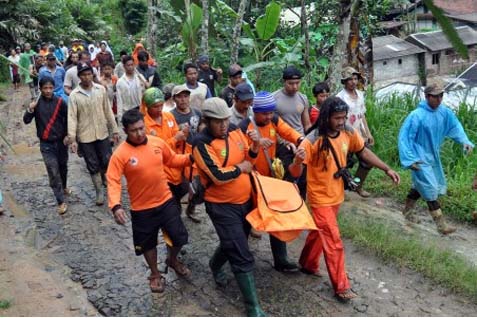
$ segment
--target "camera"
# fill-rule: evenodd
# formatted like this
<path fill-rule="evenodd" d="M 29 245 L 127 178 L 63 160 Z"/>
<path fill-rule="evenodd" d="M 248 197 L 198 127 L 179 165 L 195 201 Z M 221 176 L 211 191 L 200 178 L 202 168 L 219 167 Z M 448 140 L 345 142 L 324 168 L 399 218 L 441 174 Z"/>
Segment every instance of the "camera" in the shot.
<path fill-rule="evenodd" d="M 349 170 L 345 168 L 340 168 L 339 171 L 334 174 L 335 179 L 336 178 L 340 178 L 341 177 L 343 179 L 344 185 L 345 190 L 354 191 L 356 191 L 359 186 L 360 182 L 360 179 L 356 177 L 356 178 L 353 177 Z"/>

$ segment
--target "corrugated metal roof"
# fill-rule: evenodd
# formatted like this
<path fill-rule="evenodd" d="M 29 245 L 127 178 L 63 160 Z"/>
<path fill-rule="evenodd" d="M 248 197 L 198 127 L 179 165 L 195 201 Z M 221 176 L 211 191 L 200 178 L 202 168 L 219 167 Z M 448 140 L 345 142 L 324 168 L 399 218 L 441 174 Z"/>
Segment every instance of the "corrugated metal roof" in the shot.
<path fill-rule="evenodd" d="M 425 50 L 411 43 L 392 35 L 386 35 L 388 36 L 377 37 L 372 39 L 373 45 L 373 61 L 377 61 L 385 59 L 395 58 L 396 57 L 413 55 L 419 53 L 425 52 Z"/>
<path fill-rule="evenodd" d="M 469 87 L 463 89 L 453 90 L 446 92 L 443 99 L 443 104 L 453 109 L 458 109 L 461 103 L 465 103 L 471 106 L 477 106 L 477 87 Z M 398 82 L 387 86 L 380 89 L 376 91 L 375 95 L 377 100 L 386 100 L 395 96 L 403 96 L 407 94 L 416 95 L 417 85 Z M 419 90 L 419 95 L 420 99 L 425 99 L 424 88 L 420 87 Z"/>
<path fill-rule="evenodd" d="M 464 21 L 473 23 L 477 23 L 477 13 L 469 13 L 467 14 L 462 14 L 458 15 L 452 14 L 447 14 L 448 17 L 457 20 Z"/>
<path fill-rule="evenodd" d="M 447 49 L 452 48 L 452 46 L 442 31 L 433 31 L 435 32 L 418 33 L 410 35 L 405 39 L 415 42 L 418 45 L 426 48 L 431 51 L 439 51 Z M 477 32 L 468 26 L 457 27 L 456 29 L 459 35 L 463 42 L 466 46 L 477 44 Z"/>

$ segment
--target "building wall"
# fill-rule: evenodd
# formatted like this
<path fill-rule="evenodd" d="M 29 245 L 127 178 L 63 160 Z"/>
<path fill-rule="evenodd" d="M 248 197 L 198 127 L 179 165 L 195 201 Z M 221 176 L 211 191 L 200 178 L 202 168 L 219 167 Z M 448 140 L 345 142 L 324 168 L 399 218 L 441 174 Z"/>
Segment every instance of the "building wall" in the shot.
<path fill-rule="evenodd" d="M 403 56 L 398 58 L 386 59 L 387 60 L 374 61 L 373 65 L 374 69 L 374 80 L 375 82 L 387 80 L 394 79 L 398 81 L 403 77 L 412 76 L 418 74 L 418 59 L 417 54 L 407 56 Z M 399 60 L 401 60 L 401 64 L 399 64 Z"/>
<path fill-rule="evenodd" d="M 464 60 L 458 55 L 457 55 L 453 49 L 444 50 L 437 52 L 426 52 L 426 71 L 429 76 L 436 75 L 454 75 L 460 73 L 475 62 L 477 58 L 477 46 L 471 46 L 468 51 L 469 51 L 469 59 Z M 432 55 L 439 55 L 439 64 L 433 64 L 433 59 L 436 63 L 436 58 Z"/>

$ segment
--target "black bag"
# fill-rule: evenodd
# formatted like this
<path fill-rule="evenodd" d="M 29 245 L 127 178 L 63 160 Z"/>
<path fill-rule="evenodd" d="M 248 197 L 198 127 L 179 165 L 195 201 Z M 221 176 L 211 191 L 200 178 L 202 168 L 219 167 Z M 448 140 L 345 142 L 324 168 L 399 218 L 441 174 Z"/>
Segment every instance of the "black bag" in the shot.
<path fill-rule="evenodd" d="M 332 145 L 330 143 L 330 150 L 332 154 L 336 164 L 338 168 L 338 170 L 334 175 L 335 178 L 342 178 L 344 183 L 344 189 L 347 190 L 352 191 L 356 191 L 359 186 L 360 182 L 360 178 L 354 178 L 349 170 L 345 167 L 341 167 L 334 149 Z"/>
<path fill-rule="evenodd" d="M 207 185 L 203 185 L 200 179 L 200 175 L 192 176 L 193 171 L 192 162 L 191 164 L 189 178 L 189 184 L 190 202 L 195 205 L 201 204 L 204 202 L 204 198 L 206 190 L 210 185 L 212 181 L 208 180 Z M 221 167 L 225 167 L 227 163 L 229 155 L 229 147 L 228 138 L 225 139 L 226 147 L 226 156 L 224 161 Z"/>

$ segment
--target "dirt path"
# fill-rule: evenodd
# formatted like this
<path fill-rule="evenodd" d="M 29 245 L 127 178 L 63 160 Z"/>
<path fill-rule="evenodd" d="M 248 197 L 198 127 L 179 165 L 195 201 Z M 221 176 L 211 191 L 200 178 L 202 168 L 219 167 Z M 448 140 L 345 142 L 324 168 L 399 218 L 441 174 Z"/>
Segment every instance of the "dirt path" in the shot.
<path fill-rule="evenodd" d="M 71 280 L 62 280 L 52 274 L 52 283 L 59 288 L 67 286 L 73 281 L 80 283 L 87 298 L 103 315 L 176 316 L 238 316 L 244 314 L 239 291 L 234 280 L 226 290 L 216 288 L 208 268 L 208 260 L 218 241 L 216 234 L 202 207 L 198 212 L 204 222 L 197 225 L 184 218 L 191 239 L 181 257 L 194 273 L 190 280 L 178 279 L 173 272 L 166 273 L 167 289 L 163 296 L 151 295 L 147 287 L 147 267 L 142 258 L 135 257 L 132 246 L 130 223 L 125 226 L 116 225 L 106 209 L 94 206 L 94 192 L 82 160 L 73 155 L 70 159 L 69 184 L 75 194 L 69 198 L 70 209 L 63 218 L 56 214 L 54 198 L 48 185 L 46 173 L 38 148 L 33 125 L 25 126 L 21 123 L 22 111 L 20 98 L 28 94 L 24 88 L 21 95 L 11 95 L 12 101 L 0 104 L 0 120 L 8 125 L 8 137 L 15 145 L 17 155 L 10 155 L 0 169 L 1 187 L 7 199 L 6 206 L 10 224 L 9 240 L 33 242 L 33 251 L 24 254 L 41 253 L 53 271 L 66 273 Z M 428 281 L 420 275 L 412 271 L 383 264 L 369 253 L 346 242 L 347 268 L 354 288 L 361 297 L 347 305 L 338 304 L 333 298 L 330 285 L 322 265 L 323 278 L 310 277 L 302 274 L 284 275 L 273 270 L 268 237 L 264 236 L 261 240 L 251 239 L 250 245 L 255 254 L 257 286 L 263 309 L 272 316 L 473 316 L 477 311 L 477 306 Z M 353 198 L 343 206 L 343 213 L 361 213 L 392 220 L 401 225 L 402 219 L 392 203 L 382 199 L 364 200 Z M 447 238 L 436 235 L 432 224 L 426 219 L 419 232 L 428 233 L 428 239 L 455 246 L 473 246 L 475 233 L 460 229 L 458 233 Z M 304 241 L 303 236 L 289 245 L 290 259 L 297 260 Z M 54 304 L 46 297 L 44 305 L 52 310 L 44 315 L 55 315 L 55 311 L 67 304 Z M 161 244 L 159 250 L 160 268 L 164 269 L 165 247 Z M 5 252 L 6 263 L 13 264 L 16 258 Z M 17 315 L 23 314 L 12 306 L 8 314 Z M 26 264 L 34 264 L 35 259 L 25 259 Z M 92 314 L 81 310 L 73 315 Z M 5 275 L 13 275 L 7 268 Z M 51 289 L 53 295 L 57 294 L 56 289 Z M 26 288 L 34 289 L 25 282 Z"/>

